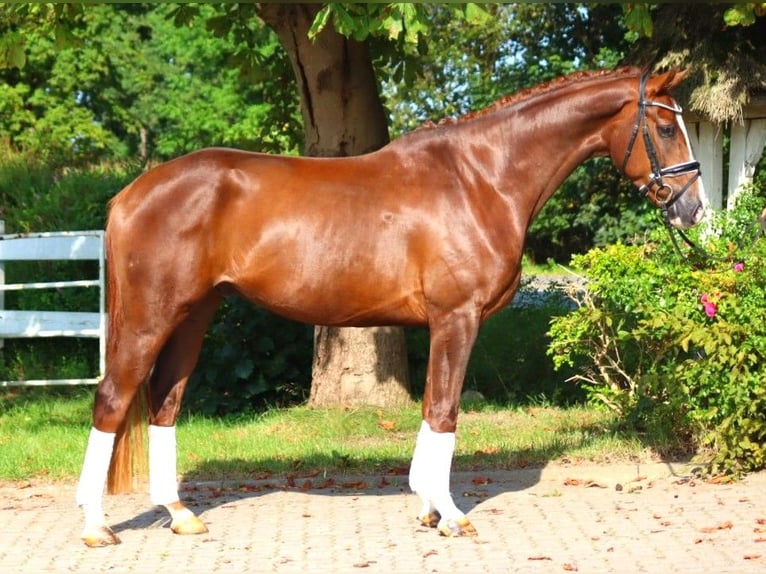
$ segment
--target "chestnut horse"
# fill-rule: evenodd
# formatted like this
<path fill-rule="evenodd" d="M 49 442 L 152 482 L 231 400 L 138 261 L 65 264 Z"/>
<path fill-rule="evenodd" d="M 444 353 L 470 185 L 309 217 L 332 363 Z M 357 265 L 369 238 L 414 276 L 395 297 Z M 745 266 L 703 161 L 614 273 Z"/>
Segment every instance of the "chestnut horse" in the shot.
<path fill-rule="evenodd" d="M 547 200 L 576 167 L 593 156 L 609 156 L 648 199 L 663 210 L 669 224 L 682 229 L 696 225 L 703 216 L 703 188 L 678 106 L 670 94 L 685 74 L 673 71 L 651 76 L 634 69 L 575 74 L 501 100 L 484 110 L 414 131 L 367 155 L 341 158 L 286 157 L 226 149 L 204 149 L 157 166 L 128 185 L 112 200 L 107 228 L 109 317 L 106 373 L 95 394 L 93 422 L 76 497 L 85 514 L 84 542 L 92 547 L 120 542 L 106 523 L 101 501 L 108 478 L 111 492 L 130 455 L 120 447 L 135 421 L 129 414 L 144 389 L 148 397 L 150 501 L 169 510 L 173 533 L 204 533 L 207 527 L 178 499 L 175 423 L 186 383 L 195 366 L 205 332 L 222 298 L 234 293 L 287 318 L 312 324 L 340 326 L 411 325 L 430 328 L 430 353 L 420 427 L 410 468 L 410 485 L 423 501 L 419 520 L 447 536 L 474 535 L 475 528 L 453 502 L 449 489 L 459 399 L 470 352 L 482 322 L 510 302 L 519 285 L 523 243 L 528 226 Z"/>

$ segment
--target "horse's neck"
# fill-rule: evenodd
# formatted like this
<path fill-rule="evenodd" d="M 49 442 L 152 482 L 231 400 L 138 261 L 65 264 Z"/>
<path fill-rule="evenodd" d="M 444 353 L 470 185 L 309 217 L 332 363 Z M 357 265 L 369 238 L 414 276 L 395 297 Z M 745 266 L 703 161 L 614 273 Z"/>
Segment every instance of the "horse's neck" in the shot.
<path fill-rule="evenodd" d="M 540 194 L 537 203 L 544 203 L 578 165 L 592 157 L 609 153 L 606 127 L 629 100 L 635 97 L 626 80 L 612 82 L 584 83 L 542 94 L 498 110 L 474 121 L 473 132 L 478 140 L 490 141 L 505 153 L 501 167 L 496 174 L 496 189 L 517 193 Z"/>

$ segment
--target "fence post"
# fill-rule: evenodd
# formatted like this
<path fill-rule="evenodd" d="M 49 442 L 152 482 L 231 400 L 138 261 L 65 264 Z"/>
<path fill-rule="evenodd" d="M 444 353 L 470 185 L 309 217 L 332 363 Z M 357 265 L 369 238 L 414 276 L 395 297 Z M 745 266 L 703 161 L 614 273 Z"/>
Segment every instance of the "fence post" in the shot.
<path fill-rule="evenodd" d="M 0 259 L 0 285 L 5 284 L 5 279 L 4 262 Z M 0 290 L 0 310 L 4 309 L 4 291 Z M 0 235 L 3 235 L 5 232 L 5 224 L 4 220 L 0 220 Z M 4 343 L 4 339 L 0 338 L 0 350 L 2 350 Z"/>

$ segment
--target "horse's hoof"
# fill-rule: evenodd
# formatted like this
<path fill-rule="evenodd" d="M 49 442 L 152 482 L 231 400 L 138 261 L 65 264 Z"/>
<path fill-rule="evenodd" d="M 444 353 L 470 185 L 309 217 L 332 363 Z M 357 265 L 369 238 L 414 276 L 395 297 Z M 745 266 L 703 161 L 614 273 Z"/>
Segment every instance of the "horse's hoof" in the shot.
<path fill-rule="evenodd" d="M 427 514 L 418 516 L 418 519 L 421 525 L 431 528 L 436 528 L 441 518 L 440 514 L 437 512 L 432 512 Z"/>
<path fill-rule="evenodd" d="M 208 533 L 208 529 L 204 523 L 195 515 L 192 514 L 180 520 L 174 520 L 171 524 L 171 531 L 176 534 L 188 535 Z"/>
<path fill-rule="evenodd" d="M 108 526 L 101 526 L 89 531 L 83 532 L 82 539 L 86 546 L 93 548 L 98 547 L 103 547 L 112 545 L 121 544 L 120 540 Z"/>
<path fill-rule="evenodd" d="M 439 532 L 442 536 L 449 537 L 472 537 L 477 536 L 477 532 L 475 528 L 466 517 L 460 517 L 462 518 L 447 520 L 443 520 L 439 522 L 438 527 Z"/>

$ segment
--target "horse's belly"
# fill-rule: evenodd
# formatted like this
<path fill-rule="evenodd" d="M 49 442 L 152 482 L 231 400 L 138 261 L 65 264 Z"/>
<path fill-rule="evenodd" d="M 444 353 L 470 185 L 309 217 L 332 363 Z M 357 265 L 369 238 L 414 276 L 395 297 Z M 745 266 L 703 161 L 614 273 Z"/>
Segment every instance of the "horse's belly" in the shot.
<path fill-rule="evenodd" d="M 262 307 L 286 318 L 311 324 L 337 326 L 422 325 L 426 323 L 426 315 L 422 300 L 404 281 L 392 282 L 370 273 L 365 277 L 339 273 L 331 274 L 327 277 L 286 275 L 279 279 L 275 274 L 271 273 L 258 280 L 240 281 L 233 284 L 237 292 Z"/>

